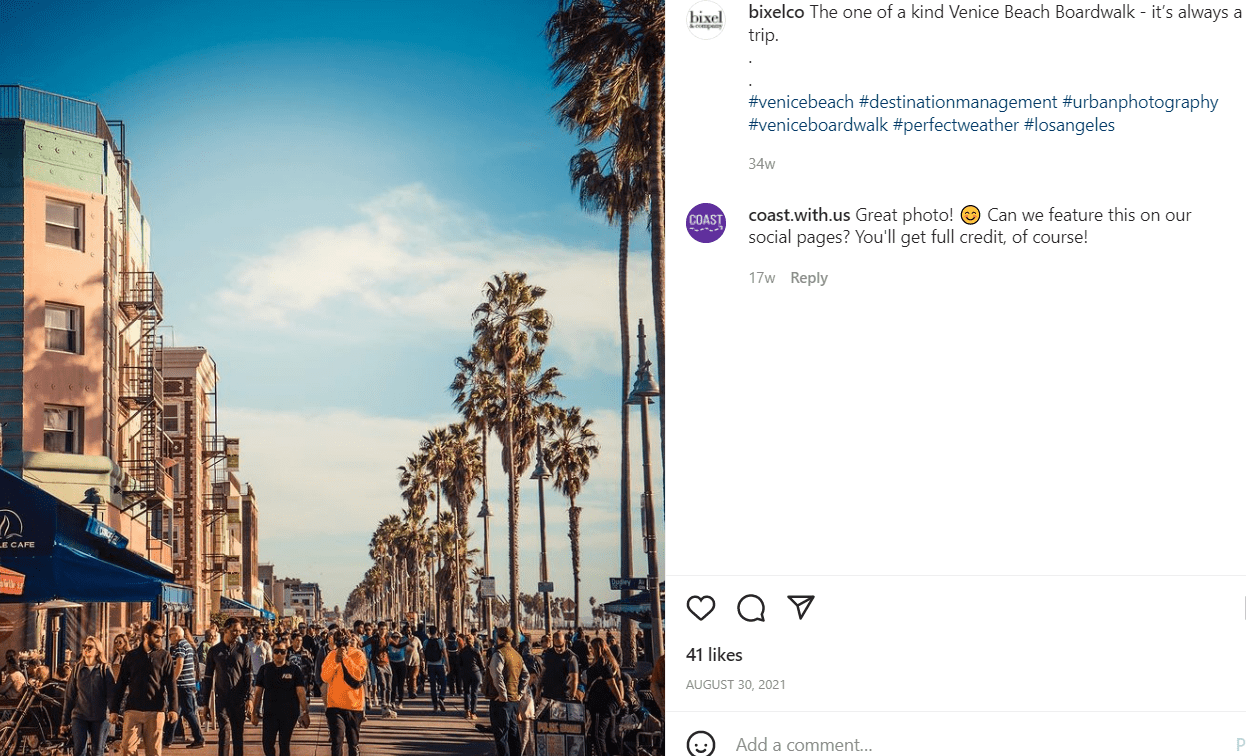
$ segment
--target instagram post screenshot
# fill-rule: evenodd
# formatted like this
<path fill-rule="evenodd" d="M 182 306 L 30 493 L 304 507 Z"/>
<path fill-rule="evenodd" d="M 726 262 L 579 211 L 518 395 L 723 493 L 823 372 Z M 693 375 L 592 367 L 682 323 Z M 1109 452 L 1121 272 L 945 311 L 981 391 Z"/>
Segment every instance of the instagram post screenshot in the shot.
<path fill-rule="evenodd" d="M 421 1 L 90 4 L 76 1 L 0 6 L 0 495 L 0 754 L 151 755 L 183 749 L 272 756 L 757 756 L 783 753 L 1165 755 L 1246 753 L 1246 433 L 1246 251 L 1241 232 L 1243 16 L 1240 4 L 787 2 L 570 0 L 462 5 Z"/>

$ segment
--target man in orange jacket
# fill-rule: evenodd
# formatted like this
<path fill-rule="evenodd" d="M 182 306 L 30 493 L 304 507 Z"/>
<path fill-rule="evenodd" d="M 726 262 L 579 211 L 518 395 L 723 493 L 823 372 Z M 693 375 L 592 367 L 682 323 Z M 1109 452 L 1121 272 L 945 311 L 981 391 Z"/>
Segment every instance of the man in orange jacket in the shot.
<path fill-rule="evenodd" d="M 343 739 L 347 743 L 349 756 L 358 756 L 359 731 L 364 709 L 364 686 L 366 682 L 367 660 L 362 651 L 349 645 L 346 630 L 338 629 L 332 637 L 333 648 L 325 658 L 321 668 L 321 678 L 324 682 L 324 703 L 331 744 L 331 756 L 342 756 Z"/>

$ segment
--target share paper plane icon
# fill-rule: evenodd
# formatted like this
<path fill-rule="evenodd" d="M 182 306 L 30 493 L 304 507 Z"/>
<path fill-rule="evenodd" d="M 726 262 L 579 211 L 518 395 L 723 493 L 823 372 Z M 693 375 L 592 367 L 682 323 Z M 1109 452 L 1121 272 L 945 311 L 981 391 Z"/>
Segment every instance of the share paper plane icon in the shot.
<path fill-rule="evenodd" d="M 796 609 L 799 621 L 803 619 L 815 597 L 812 595 L 790 595 L 786 597 L 792 602 Z"/>

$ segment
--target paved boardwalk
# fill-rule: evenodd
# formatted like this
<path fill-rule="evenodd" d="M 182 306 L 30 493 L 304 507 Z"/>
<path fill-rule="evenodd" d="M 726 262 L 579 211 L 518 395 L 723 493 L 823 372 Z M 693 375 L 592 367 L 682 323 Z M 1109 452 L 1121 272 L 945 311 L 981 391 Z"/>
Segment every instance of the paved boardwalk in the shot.
<path fill-rule="evenodd" d="M 447 699 L 447 713 L 434 713 L 426 696 L 404 705 L 397 719 L 383 719 L 377 714 L 370 714 L 361 727 L 360 756 L 371 756 L 493 756 L 495 749 L 492 737 L 477 730 L 474 723 L 488 724 L 487 701 L 478 704 L 477 713 L 479 718 L 473 722 L 463 718 L 460 698 L 458 711 L 451 705 L 452 699 Z M 330 756 L 330 747 L 322 703 L 318 698 L 311 701 L 311 725 L 309 729 L 296 728 L 292 742 L 292 756 Z M 176 743 L 164 751 L 167 756 L 217 756 L 217 730 L 210 730 L 205 733 L 206 745 L 203 750 L 188 750 L 183 743 Z M 244 756 L 262 756 L 261 727 L 248 724 L 245 730 Z"/>

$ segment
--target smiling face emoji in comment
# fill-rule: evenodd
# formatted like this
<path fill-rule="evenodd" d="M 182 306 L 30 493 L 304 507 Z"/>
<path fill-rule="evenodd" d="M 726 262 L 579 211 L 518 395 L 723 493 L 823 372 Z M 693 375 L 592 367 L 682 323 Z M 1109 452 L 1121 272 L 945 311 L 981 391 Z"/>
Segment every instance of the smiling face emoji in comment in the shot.
<path fill-rule="evenodd" d="M 978 207 L 971 205 L 966 205 L 961 212 L 961 218 L 964 223 L 968 225 L 974 225 L 979 221 L 981 216 Z"/>
<path fill-rule="evenodd" d="M 705 731 L 697 731 L 690 736 L 687 742 L 687 749 L 690 756 L 712 756 L 715 749 L 715 742 L 713 736 L 709 733 Z"/>

